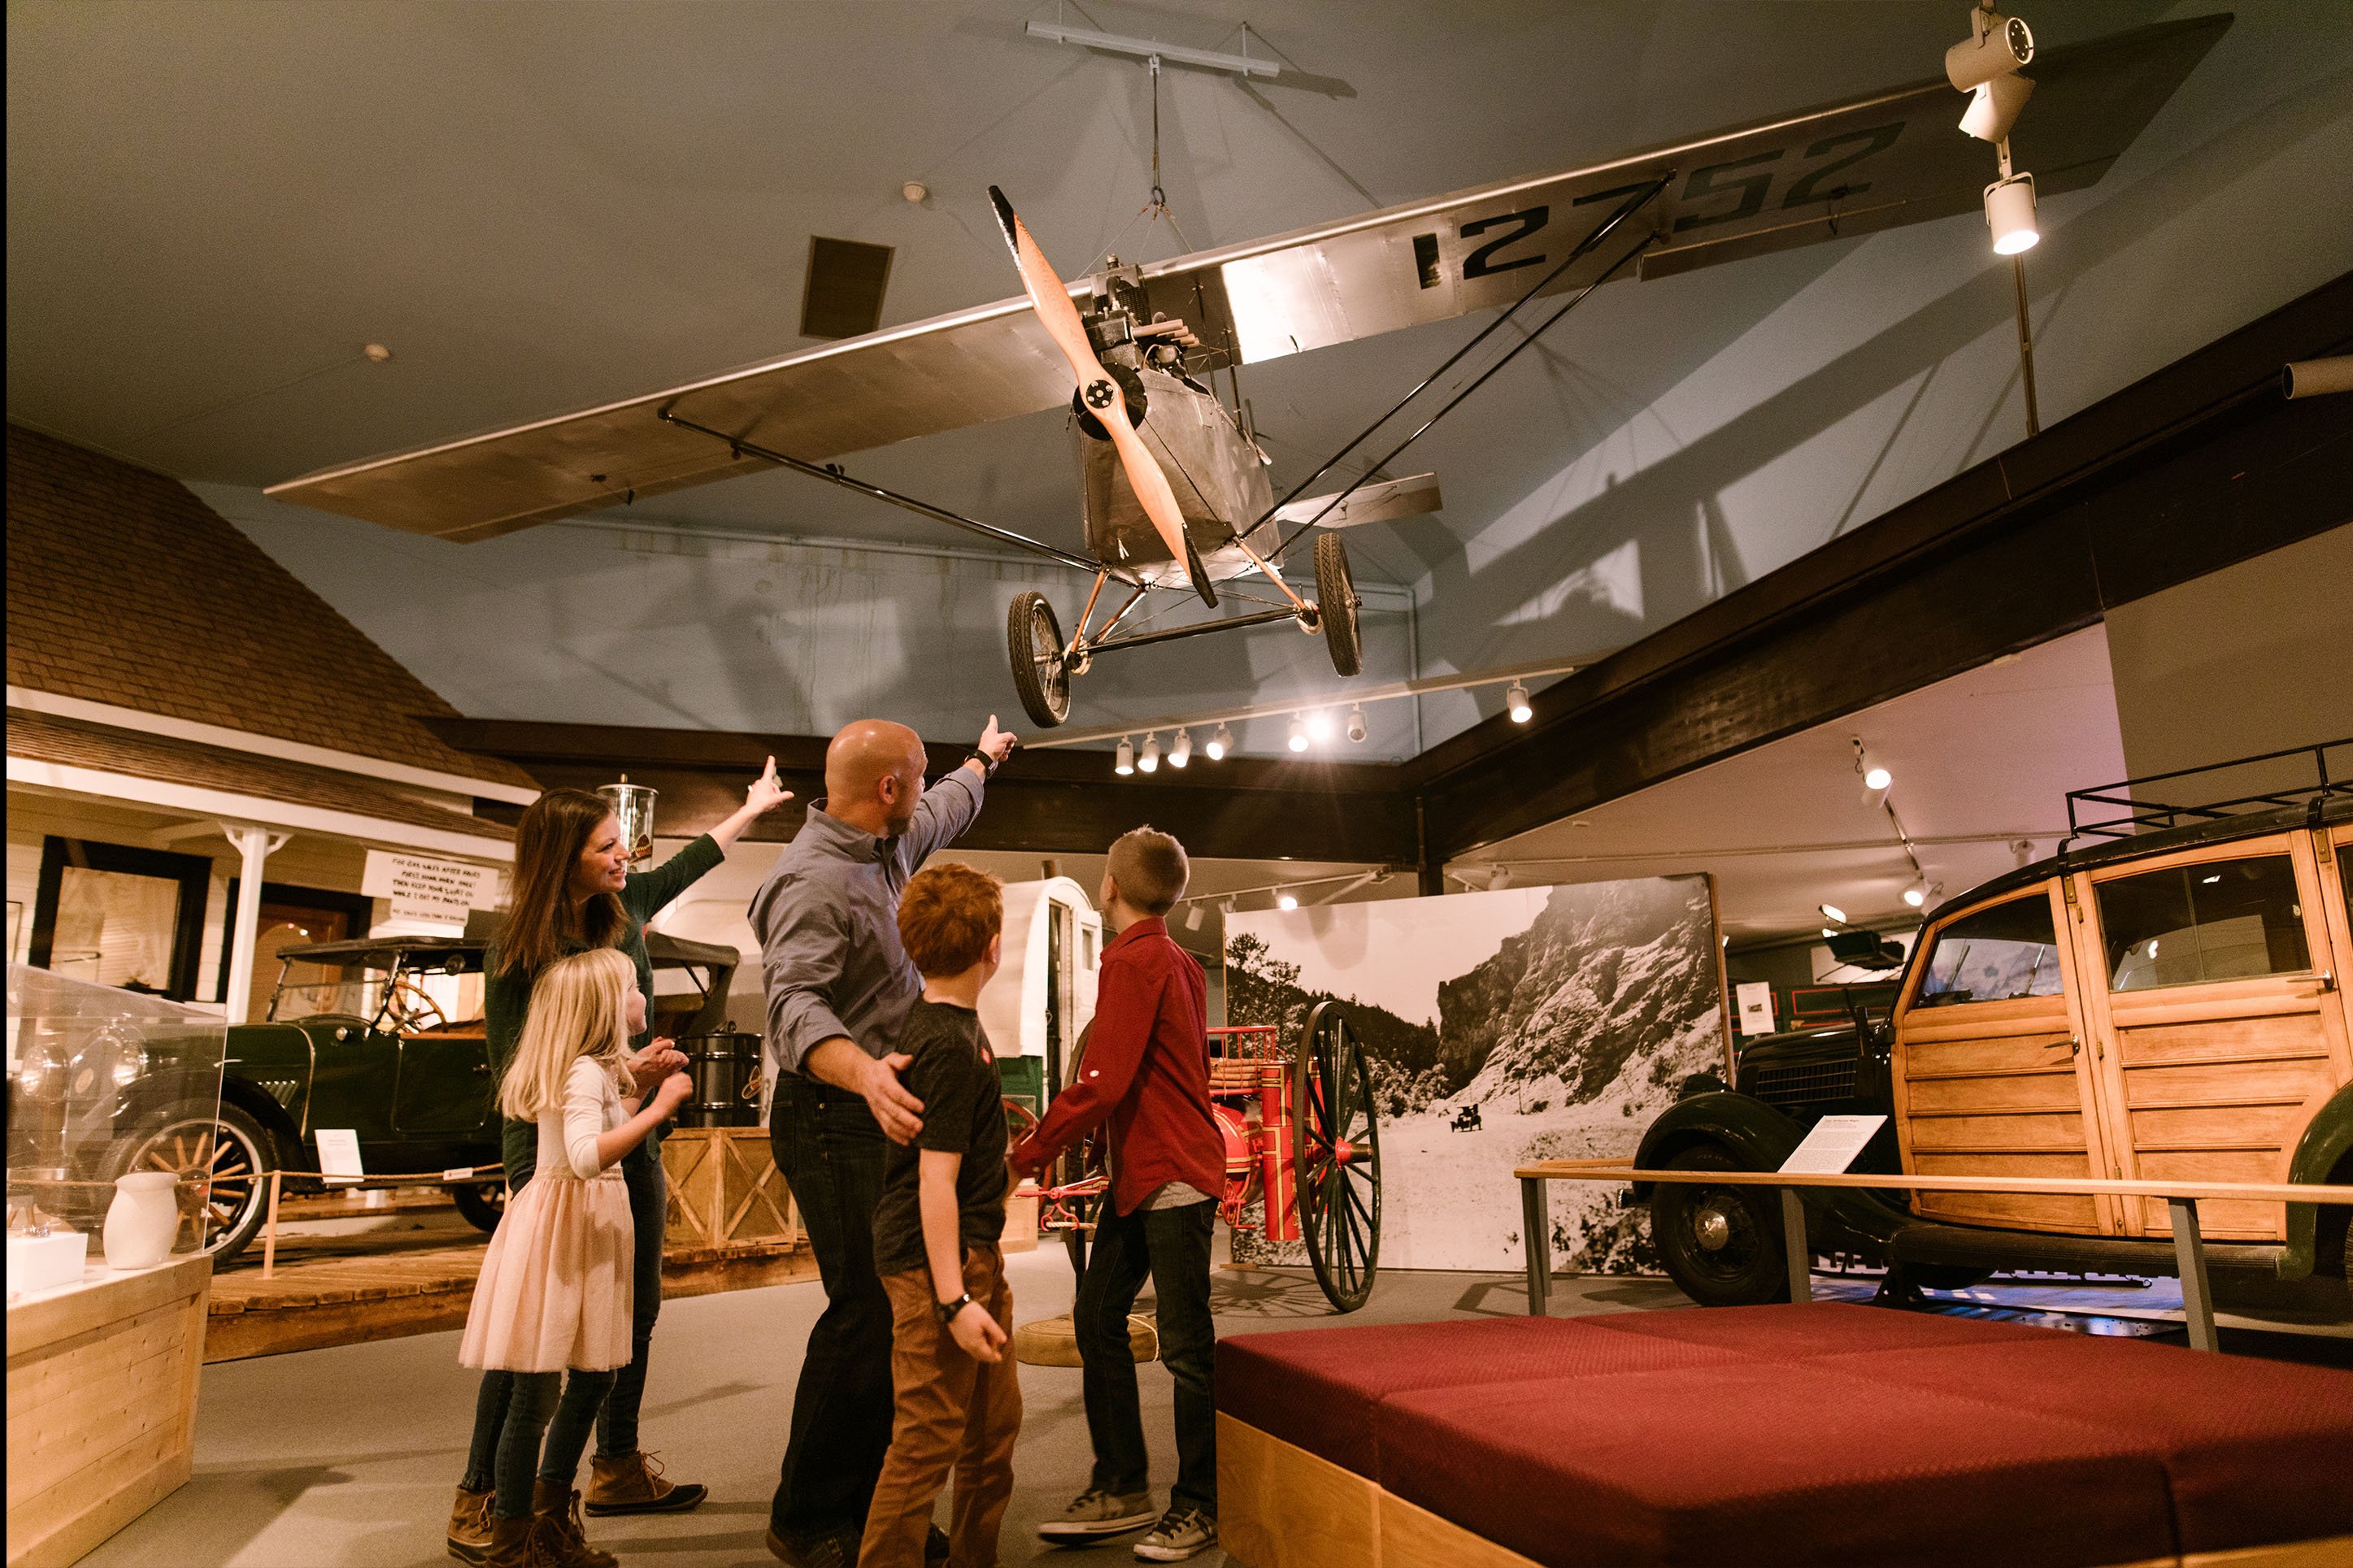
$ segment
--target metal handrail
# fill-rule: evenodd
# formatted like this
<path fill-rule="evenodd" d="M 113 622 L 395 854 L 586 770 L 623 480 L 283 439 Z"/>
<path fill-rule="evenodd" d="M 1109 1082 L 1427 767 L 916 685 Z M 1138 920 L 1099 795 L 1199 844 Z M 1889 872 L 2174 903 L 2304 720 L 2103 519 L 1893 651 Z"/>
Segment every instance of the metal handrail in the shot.
<path fill-rule="evenodd" d="M 1779 1189 L 1791 1302 L 1810 1301 L 1811 1255 L 1799 1189 L 1809 1187 L 2164 1198 L 2171 1210 L 2173 1239 L 2190 1344 L 2200 1351 L 2219 1351 L 2198 1203 L 2220 1200 L 2353 1205 L 2353 1184 L 2261 1184 L 2060 1177 L 1928 1176 L 1872 1173 L 1801 1173 L 1683 1169 L 1651 1171 L 1617 1159 L 1540 1161 L 1514 1169 L 1523 1186 L 1523 1227 L 1530 1316 L 1545 1316 L 1550 1274 L 1549 1215 L 1544 1186 L 1548 1180 L 1769 1186 Z"/>

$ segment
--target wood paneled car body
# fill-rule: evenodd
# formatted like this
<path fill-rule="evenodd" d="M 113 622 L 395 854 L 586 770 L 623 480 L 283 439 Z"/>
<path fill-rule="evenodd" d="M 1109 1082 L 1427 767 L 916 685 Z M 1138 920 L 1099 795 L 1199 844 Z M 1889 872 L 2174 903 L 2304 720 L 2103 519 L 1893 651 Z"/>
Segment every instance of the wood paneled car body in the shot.
<path fill-rule="evenodd" d="M 288 1194 L 319 1190 L 316 1133 L 320 1128 L 353 1130 L 370 1173 L 436 1173 L 496 1163 L 501 1158 L 500 1128 L 483 1020 L 484 936 L 372 938 L 288 948 L 265 1019 L 230 1028 L 218 1105 L 178 1084 L 164 1061 L 125 1089 L 115 1110 L 111 1175 L 135 1169 L 170 1169 L 198 1181 L 196 1200 L 211 1211 L 210 1247 L 224 1260 L 245 1247 L 266 1218 L 267 1171 L 306 1173 L 285 1184 Z M 656 976 L 650 1019 L 655 1034 L 682 1037 L 720 1029 L 738 951 L 648 931 L 645 937 Z M 504 1201 L 496 1184 L 452 1184 L 449 1190 L 465 1216 L 485 1230 L 494 1227 Z"/>
<path fill-rule="evenodd" d="M 1774 1170 L 1821 1114 L 1884 1111 L 1892 1122 L 1853 1168 L 1914 1173 L 2296 1183 L 2353 1182 L 2353 1015 L 2343 983 L 2353 956 L 2347 893 L 2353 885 L 2353 793 L 2324 783 L 2306 802 L 2079 847 L 1973 889 L 1934 912 L 1906 963 L 1891 1018 L 1757 1040 L 1743 1052 L 1734 1087 L 1698 1085 L 1647 1130 L 1638 1164 Z M 1805 1194 L 1817 1250 L 1898 1266 L 1915 1285 L 1956 1287 L 2000 1268 L 2168 1275 L 2174 1269 L 2166 1205 L 2135 1198 L 1812 1190 Z M 2216 1202 L 2202 1205 L 2218 1298 L 2339 1316 L 2348 1314 L 2348 1210 L 2326 1205 Z M 1776 1300 L 1788 1287 L 1777 1206 L 1765 1188 L 1656 1185 L 1635 1194 L 1651 1204 L 1655 1242 L 1677 1283 L 1704 1303 Z"/>

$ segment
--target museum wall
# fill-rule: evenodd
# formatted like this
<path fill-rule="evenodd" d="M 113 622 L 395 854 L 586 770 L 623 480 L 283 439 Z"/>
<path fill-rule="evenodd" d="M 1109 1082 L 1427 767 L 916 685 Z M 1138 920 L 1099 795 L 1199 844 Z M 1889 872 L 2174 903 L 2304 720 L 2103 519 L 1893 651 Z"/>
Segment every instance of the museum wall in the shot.
<path fill-rule="evenodd" d="M 2131 774 L 2140 776 L 2353 736 L 2353 524 L 2348 524 L 2108 611 L 2108 642 L 2126 758 Z M 2353 757 L 2339 752 L 2330 758 L 2333 773 L 2353 766 Z"/>

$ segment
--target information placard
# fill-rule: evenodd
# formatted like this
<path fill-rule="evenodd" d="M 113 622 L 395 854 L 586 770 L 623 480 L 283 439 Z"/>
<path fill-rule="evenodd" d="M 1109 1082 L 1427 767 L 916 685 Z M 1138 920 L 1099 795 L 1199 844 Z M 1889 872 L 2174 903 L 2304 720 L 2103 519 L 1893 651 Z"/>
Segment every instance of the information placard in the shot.
<path fill-rule="evenodd" d="M 322 1175 L 328 1185 L 344 1184 L 365 1177 L 355 1130 L 322 1128 L 314 1131 Z"/>
<path fill-rule="evenodd" d="M 1785 1173 L 1843 1173 L 1888 1119 L 1886 1115 L 1824 1115 L 1778 1169 Z"/>
<path fill-rule="evenodd" d="M 1739 983 L 1736 987 L 1739 1031 L 1744 1037 L 1768 1035 L 1774 1032 L 1775 1025 L 1772 989 L 1768 982 Z"/>
<path fill-rule="evenodd" d="M 396 852 L 367 850 L 362 891 L 368 896 L 387 898 L 392 919 L 430 921 L 463 926 L 472 909 L 494 907 L 500 876 L 494 868 Z"/>

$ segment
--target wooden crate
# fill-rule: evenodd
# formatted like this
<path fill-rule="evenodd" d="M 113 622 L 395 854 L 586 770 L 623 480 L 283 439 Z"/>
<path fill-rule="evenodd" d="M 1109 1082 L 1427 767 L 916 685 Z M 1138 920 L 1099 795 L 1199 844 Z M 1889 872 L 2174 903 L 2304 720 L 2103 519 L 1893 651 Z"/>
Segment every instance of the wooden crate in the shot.
<path fill-rule="evenodd" d="M 666 1249 L 798 1243 L 799 1233 L 786 1184 L 776 1166 L 765 1128 L 682 1128 L 670 1132 L 661 1146 L 669 1189 Z"/>
<path fill-rule="evenodd" d="M 195 1410 L 204 1349 L 210 1258 L 197 1254 L 144 1272 L 100 1278 L 85 1287 L 7 1308 L 7 1568 L 57 1568 L 73 1563 L 185 1482 L 192 1473 Z"/>

